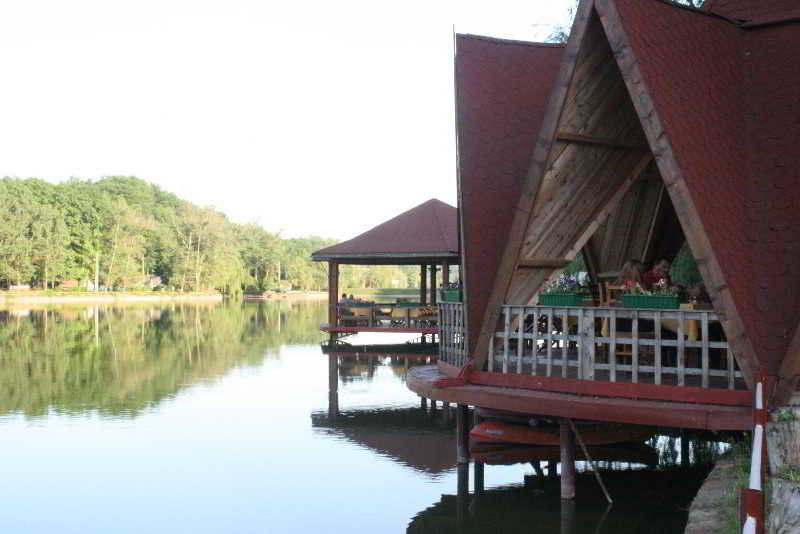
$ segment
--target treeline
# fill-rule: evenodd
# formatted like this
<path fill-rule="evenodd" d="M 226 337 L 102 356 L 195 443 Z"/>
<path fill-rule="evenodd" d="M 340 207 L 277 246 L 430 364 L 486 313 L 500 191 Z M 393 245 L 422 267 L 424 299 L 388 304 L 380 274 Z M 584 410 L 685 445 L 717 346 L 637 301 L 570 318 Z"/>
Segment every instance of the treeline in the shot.
<path fill-rule="evenodd" d="M 56 185 L 39 179 L 0 179 L 0 287 L 25 286 L 44 288 L 69 287 L 125 290 L 166 289 L 177 291 L 201 291 L 216 290 L 230 294 L 271 290 L 319 290 L 327 287 L 327 264 L 310 262 L 310 252 L 334 244 L 335 240 L 316 237 L 285 239 L 254 224 L 235 224 L 214 208 L 197 206 L 140 179 L 133 177 L 109 177 L 96 181 L 73 179 Z M 383 284 L 403 286 L 413 276 L 397 268 L 345 268 L 342 277 L 349 287 L 379 287 Z"/>

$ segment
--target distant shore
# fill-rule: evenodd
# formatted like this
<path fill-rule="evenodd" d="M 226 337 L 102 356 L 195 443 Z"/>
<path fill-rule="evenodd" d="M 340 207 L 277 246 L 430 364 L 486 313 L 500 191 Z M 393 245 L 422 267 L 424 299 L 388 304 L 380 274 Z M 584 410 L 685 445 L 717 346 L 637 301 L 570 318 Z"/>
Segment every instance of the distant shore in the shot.
<path fill-rule="evenodd" d="M 63 292 L 34 291 L 0 291 L 0 305 L 9 304 L 46 303 L 101 303 L 124 302 L 146 302 L 169 301 L 200 300 L 206 301 L 213 300 L 222 300 L 224 296 L 219 293 L 186 293 L 154 292 Z"/>

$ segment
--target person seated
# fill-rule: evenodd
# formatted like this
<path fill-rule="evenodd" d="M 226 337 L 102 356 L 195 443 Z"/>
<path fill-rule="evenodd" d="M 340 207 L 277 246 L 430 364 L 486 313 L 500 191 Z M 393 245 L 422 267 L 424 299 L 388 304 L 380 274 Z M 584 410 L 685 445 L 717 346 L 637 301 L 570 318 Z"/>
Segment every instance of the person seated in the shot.
<path fill-rule="evenodd" d="M 347 305 L 351 303 L 346 293 L 343 293 L 338 303 L 338 304 L 343 305 Z"/>
<path fill-rule="evenodd" d="M 629 259 L 623 266 L 619 273 L 618 277 L 615 282 L 615 285 L 629 288 L 642 283 L 642 268 L 643 266 L 641 261 L 634 259 Z"/>
<path fill-rule="evenodd" d="M 671 265 L 669 261 L 665 259 L 661 259 L 648 271 L 644 272 L 641 276 L 644 288 L 648 290 L 652 290 L 654 286 L 664 280 L 666 287 L 671 287 L 672 285 L 669 273 Z"/>

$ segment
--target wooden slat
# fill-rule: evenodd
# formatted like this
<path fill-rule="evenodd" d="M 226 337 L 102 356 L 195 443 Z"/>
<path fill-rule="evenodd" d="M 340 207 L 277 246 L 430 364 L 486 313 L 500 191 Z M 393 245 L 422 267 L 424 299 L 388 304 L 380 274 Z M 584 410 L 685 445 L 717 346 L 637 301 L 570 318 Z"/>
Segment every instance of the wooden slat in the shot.
<path fill-rule="evenodd" d="M 616 334 L 616 310 L 612 310 L 610 319 L 609 320 L 609 329 L 611 341 L 609 345 L 609 355 L 610 377 L 610 382 L 616 382 L 616 347 L 617 343 Z"/>
<path fill-rule="evenodd" d="M 639 344 L 638 321 L 638 313 L 635 311 L 632 320 L 632 337 L 633 341 L 632 346 L 632 354 L 631 358 L 632 370 L 632 375 L 631 379 L 633 383 L 638 383 L 639 379 Z"/>
<path fill-rule="evenodd" d="M 494 365 L 496 358 L 494 352 L 494 342 L 495 338 L 494 336 L 489 340 L 488 353 L 488 369 L 492 372 L 494 369 Z"/>
<path fill-rule="evenodd" d="M 654 325 L 655 341 L 656 341 L 654 349 L 655 366 L 656 368 L 654 380 L 655 380 L 655 384 L 660 385 L 662 382 L 662 363 L 661 340 L 661 320 L 660 311 L 656 311 L 654 318 Z"/>
<path fill-rule="evenodd" d="M 685 350 L 684 346 L 685 342 L 684 333 L 684 323 L 683 319 L 679 317 L 677 321 L 677 356 L 678 378 L 678 386 L 685 386 Z"/>
<path fill-rule="evenodd" d="M 578 316 L 577 332 L 579 339 L 577 346 L 577 376 L 580 380 L 584 378 L 585 350 L 586 333 L 584 323 L 584 310 L 581 311 Z"/>
<path fill-rule="evenodd" d="M 562 342 L 561 361 L 562 377 L 566 378 L 568 374 L 568 352 L 569 338 L 568 334 L 569 330 L 568 315 L 568 310 L 565 309 L 562 313 Z"/>
<path fill-rule="evenodd" d="M 595 136 L 584 135 L 566 131 L 558 131 L 556 139 L 559 141 L 570 142 L 594 145 L 617 149 L 643 151 L 649 151 L 649 147 L 647 144 L 633 143 L 629 143 L 618 140 Z"/>
<path fill-rule="evenodd" d="M 505 308 L 503 314 L 504 312 L 504 327 L 503 348 L 503 352 L 502 373 L 508 373 L 509 349 L 510 327 L 510 308 Z"/>
<path fill-rule="evenodd" d="M 547 269 L 558 269 L 566 267 L 570 262 L 570 260 L 559 258 L 533 258 L 529 259 L 521 259 L 518 263 L 518 268 Z"/>
<path fill-rule="evenodd" d="M 709 387 L 709 350 L 708 327 L 708 316 L 704 313 L 702 317 L 701 325 L 702 347 L 701 351 L 702 371 L 703 372 L 702 379 L 702 387 L 707 388 Z"/>
<path fill-rule="evenodd" d="M 726 352 L 727 360 L 728 385 L 728 389 L 734 389 L 735 385 L 735 380 L 734 373 L 735 373 L 733 352 L 729 347 Z"/>
<path fill-rule="evenodd" d="M 588 312 L 588 319 L 586 327 L 588 335 L 586 339 L 587 349 L 584 355 L 587 361 L 587 371 L 585 379 L 590 380 L 595 380 L 596 373 L 595 369 L 596 363 L 595 325 L 594 310 L 589 309 Z"/>

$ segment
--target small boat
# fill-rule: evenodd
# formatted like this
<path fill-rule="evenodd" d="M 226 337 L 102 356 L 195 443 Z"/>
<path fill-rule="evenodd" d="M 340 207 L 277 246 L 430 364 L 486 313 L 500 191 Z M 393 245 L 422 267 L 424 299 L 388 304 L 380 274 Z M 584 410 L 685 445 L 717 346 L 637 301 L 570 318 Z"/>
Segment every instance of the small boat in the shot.
<path fill-rule="evenodd" d="M 555 426 L 541 426 L 535 428 L 516 424 L 494 421 L 484 421 L 475 426 L 470 432 L 470 438 L 478 442 L 495 442 L 558 446 L 560 442 L 559 428 Z M 602 445 L 625 442 L 642 441 L 652 436 L 654 432 L 653 428 L 637 425 L 626 425 L 607 423 L 577 423 L 576 427 L 585 445 Z"/>
<path fill-rule="evenodd" d="M 525 446 L 489 443 L 480 443 L 470 448 L 470 455 L 473 460 L 490 465 L 511 465 L 521 463 L 548 461 L 560 461 L 560 448 L 549 446 Z M 622 446 L 593 446 L 589 448 L 589 453 L 593 461 L 604 461 L 638 463 L 648 465 L 656 465 L 658 461 L 658 454 L 656 450 L 644 444 L 626 444 Z M 585 460 L 582 449 L 580 447 L 576 449 L 576 460 Z"/>

